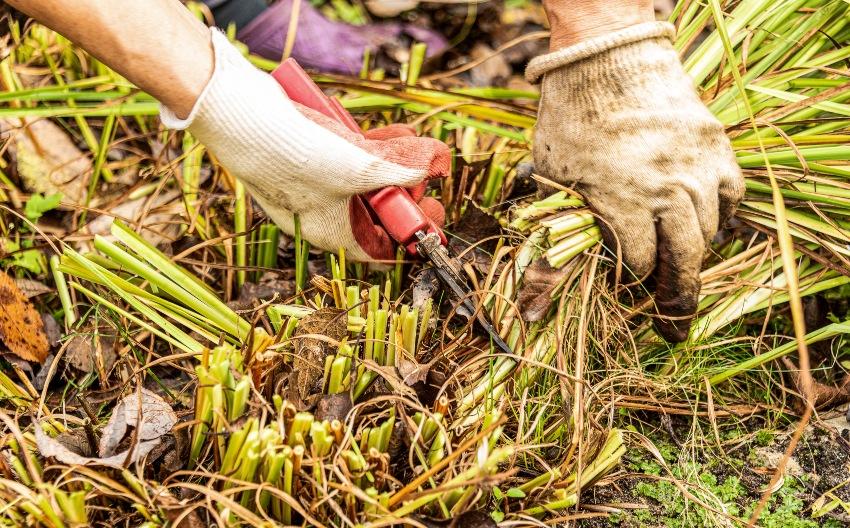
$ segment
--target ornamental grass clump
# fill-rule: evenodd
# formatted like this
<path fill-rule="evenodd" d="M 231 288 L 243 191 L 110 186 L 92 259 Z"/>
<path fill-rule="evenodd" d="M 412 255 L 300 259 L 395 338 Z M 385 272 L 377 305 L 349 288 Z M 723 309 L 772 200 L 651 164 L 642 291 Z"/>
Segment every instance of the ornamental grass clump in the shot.
<path fill-rule="evenodd" d="M 632 410 L 713 417 L 756 410 L 786 382 L 775 360 L 795 358 L 795 299 L 837 291 L 850 281 L 850 111 L 846 61 L 850 59 L 849 4 L 841 0 L 758 0 L 694 2 L 682 0 L 671 15 L 679 31 L 675 44 L 707 105 L 724 124 L 746 178 L 747 196 L 734 218 L 718 237 L 705 263 L 699 311 L 687 342 L 671 347 L 652 330 L 652 297 L 616 260 L 616 248 L 603 246 L 600 225 L 589 204 L 569 189 L 557 189 L 542 199 L 514 197 L 521 182 L 515 164 L 528 158 L 534 109 L 516 99 L 535 100 L 537 94 L 501 89 L 444 89 L 430 80 L 402 89 L 388 82 L 329 79 L 345 92 L 341 103 L 378 124 L 379 112 L 421 115 L 426 132 L 457 144 L 459 168 L 440 189 L 452 230 L 475 199 L 500 221 L 503 235 L 485 252 L 476 246 L 464 252 L 464 268 L 480 297 L 477 301 L 516 354 L 502 354 L 444 297 L 407 291 L 406 262 L 372 276 L 340 255 L 327 256 L 327 276 L 310 277 L 308 265 L 319 262 L 306 241 L 294 237 L 294 295 L 255 303 L 251 309 L 233 309 L 223 299 L 278 266 L 280 233 L 268 223 L 251 230 L 250 203 L 244 189 L 210 163 L 219 185 L 234 196 L 233 209 L 217 215 L 206 210 L 200 191 L 204 149 L 188 135 L 151 134 L 175 145 L 181 159 L 167 169 L 180 171 L 186 233 L 199 239 L 204 261 L 160 252 L 122 222 L 114 222 L 110 237 L 96 237 L 88 250 L 67 248 L 53 269 L 64 285 L 59 294 L 70 326 L 101 317 L 119 328 L 137 362 L 116 376 L 122 385 L 143 380 L 177 393 L 157 376 L 165 366 L 181 373 L 186 396 L 170 398 L 182 419 L 173 434 L 182 465 L 159 474 L 159 460 L 118 470 L 60 464 L 38 456 L 31 430 L 8 435 L 2 447 L 11 468 L 0 479 L 0 496 L 13 523 L 64 526 L 104 519 L 103 502 L 152 527 L 187 519 L 224 525 L 299 524 L 384 524 L 454 518 L 481 510 L 498 522 L 549 523 L 581 504 L 583 493 L 615 469 L 632 442 L 626 428 Z M 0 94 L 11 106 L 0 111 L 7 118 L 71 116 L 95 156 L 98 178 L 113 179 L 104 144 L 84 131 L 90 117 L 110 117 L 112 130 L 134 124 L 155 131 L 156 104 L 108 71 L 84 71 L 65 41 L 50 48 L 51 34 L 40 27 L 18 38 L 21 44 L 0 63 L 4 77 L 15 82 L 15 66 L 47 53 L 56 65 L 81 75 L 63 84 Z M 832 341 L 839 361 L 850 323 L 832 320 L 799 336 L 807 343 Z M 3 395 L 19 409 L 35 409 L 36 392 L 0 373 Z M 143 192 L 170 185 L 165 177 Z"/>

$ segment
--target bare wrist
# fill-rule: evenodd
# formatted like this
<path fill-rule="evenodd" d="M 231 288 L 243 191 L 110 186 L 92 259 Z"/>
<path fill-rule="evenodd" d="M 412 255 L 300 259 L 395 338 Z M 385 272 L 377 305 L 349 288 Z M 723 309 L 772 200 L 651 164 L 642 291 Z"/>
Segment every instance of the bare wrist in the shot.
<path fill-rule="evenodd" d="M 634 25 L 655 20 L 653 0 L 543 0 L 551 28 L 550 50 L 554 51 Z"/>

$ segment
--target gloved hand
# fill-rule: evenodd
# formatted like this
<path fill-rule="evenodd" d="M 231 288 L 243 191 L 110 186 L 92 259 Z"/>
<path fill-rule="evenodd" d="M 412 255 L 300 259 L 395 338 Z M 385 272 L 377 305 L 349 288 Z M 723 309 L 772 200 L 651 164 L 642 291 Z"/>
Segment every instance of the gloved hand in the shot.
<path fill-rule="evenodd" d="M 643 278 L 655 269 L 657 287 L 655 300 L 659 315 L 655 327 L 668 341 L 679 342 L 687 339 L 701 284 L 699 275 L 703 258 L 720 222 L 732 215 L 744 192 L 743 178 L 723 128 L 701 102 L 672 45 L 674 27 L 668 23 L 646 22 L 575 44 L 531 60 L 525 76 L 534 83 L 542 76 L 542 95 L 534 146 L 535 166 L 541 175 L 556 181 L 573 184 L 599 216 L 608 248 L 621 250 L 623 261 L 637 277 Z"/>
<path fill-rule="evenodd" d="M 436 200 L 423 197 L 425 180 L 446 175 L 450 169 L 450 150 L 435 139 L 414 137 L 412 129 L 400 125 L 372 131 L 364 138 L 324 115 L 290 101 L 274 79 L 252 66 L 220 32 L 212 30 L 215 63 L 213 75 L 187 119 L 182 120 L 166 108 L 162 108 L 162 121 L 170 128 L 187 129 L 200 140 L 235 177 L 239 178 L 272 220 L 290 235 L 294 233 L 294 213 L 300 216 L 302 235 L 316 247 L 332 251 L 345 248 L 348 258 L 358 261 L 393 260 L 395 255 L 394 243 L 383 229 L 374 223 L 359 194 L 391 186 L 409 187 L 423 210 L 441 226 L 445 212 Z"/>

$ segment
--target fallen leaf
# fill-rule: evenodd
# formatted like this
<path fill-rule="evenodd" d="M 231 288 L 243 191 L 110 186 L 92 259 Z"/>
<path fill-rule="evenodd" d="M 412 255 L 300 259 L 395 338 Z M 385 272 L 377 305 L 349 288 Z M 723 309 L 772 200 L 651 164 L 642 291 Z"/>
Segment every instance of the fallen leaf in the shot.
<path fill-rule="evenodd" d="M 31 120 L 23 120 L 23 127 L 18 120 L 0 120 L 0 131 L 8 132 L 10 136 L 10 151 L 15 157 L 18 174 L 26 190 L 47 195 L 61 193 L 67 202 L 81 203 L 85 190 L 85 176 L 91 172 L 92 166 L 90 158 L 79 149 L 65 131 L 52 121 L 45 119 Z"/>
<path fill-rule="evenodd" d="M 423 269 L 415 276 L 412 292 L 412 308 L 421 308 L 427 300 L 432 299 L 440 291 L 441 287 L 437 273 L 433 268 L 428 267 Z"/>
<path fill-rule="evenodd" d="M 346 392 L 322 396 L 317 405 L 314 415 L 316 421 L 331 421 L 335 420 L 344 421 L 353 406 L 351 396 Z"/>
<path fill-rule="evenodd" d="M 228 303 L 229 307 L 237 311 L 253 309 L 256 305 L 255 303 L 269 300 L 273 298 L 277 295 L 277 300 L 285 300 L 291 298 L 295 293 L 295 283 L 294 279 L 278 279 L 275 274 L 268 273 L 262 277 L 259 283 L 248 282 L 244 283 L 240 289 L 238 298 Z"/>
<path fill-rule="evenodd" d="M 539 259 L 527 268 L 523 280 L 523 284 L 518 294 L 517 303 L 521 311 L 522 318 L 527 322 L 541 321 L 547 314 L 552 304 L 552 294 L 554 290 L 561 282 L 565 276 L 567 270 L 561 270 L 553 268 L 543 259 Z"/>
<path fill-rule="evenodd" d="M 5 273 L 0 272 L 0 337 L 12 353 L 25 360 L 41 363 L 46 358 L 50 347 L 44 331 L 44 327 L 41 317 L 16 284 L 14 280 Z"/>
<path fill-rule="evenodd" d="M 80 435 L 66 433 L 51 439 L 39 425 L 35 430 L 36 444 L 42 456 L 53 458 L 62 463 L 73 465 L 96 465 L 112 467 L 118 469 L 124 469 L 124 463 L 127 458 L 127 452 L 123 452 L 113 456 L 104 458 L 87 456 L 81 447 L 86 444 L 84 440 L 80 443 Z M 141 459 L 151 452 L 160 442 L 157 440 L 137 442 L 130 462 Z"/>
<path fill-rule="evenodd" d="M 97 371 L 99 375 L 103 376 L 110 371 L 116 360 L 116 339 L 103 335 L 93 330 L 91 333 L 79 334 L 73 336 L 67 345 L 64 357 L 67 363 L 81 372 L 90 373 Z"/>
<path fill-rule="evenodd" d="M 418 383 L 426 381 L 431 367 L 431 363 L 422 364 L 402 358 L 399 363 L 398 369 L 404 383 L 410 386 L 416 385 Z"/>
<path fill-rule="evenodd" d="M 39 281 L 28 279 L 14 279 L 16 285 L 21 291 L 27 299 L 30 299 L 37 296 L 54 291 L 54 289 Z"/>
<path fill-rule="evenodd" d="M 48 343 L 49 343 L 50 347 L 58 347 L 62 338 L 62 330 L 54 317 L 48 313 L 42 313 L 41 318 Z"/>
<path fill-rule="evenodd" d="M 178 191 L 164 192 L 154 197 L 147 197 L 125 201 L 109 209 L 109 214 L 102 215 L 88 223 L 86 229 L 91 235 L 100 235 L 109 240 L 113 240 L 110 230 L 115 218 L 121 218 L 127 220 L 135 226 L 138 232 L 146 241 L 155 246 L 165 243 L 173 242 L 177 237 L 180 227 L 180 223 L 175 221 L 186 208 L 182 200 L 182 194 Z"/>
<path fill-rule="evenodd" d="M 123 469 L 125 461 L 132 463 L 142 459 L 160 444 L 162 436 L 169 433 L 178 420 L 176 415 L 169 405 L 156 394 L 146 389 L 141 389 L 140 394 L 135 392 L 123 398 L 114 409 L 109 421 L 102 431 L 98 451 L 99 457 L 92 457 L 87 444 L 79 431 L 65 433 L 53 438 L 49 437 L 40 426 L 35 427 L 36 442 L 42 456 L 55 458 L 62 463 L 80 465 L 100 465 Z M 129 449 L 118 453 L 114 452 L 127 433 L 130 426 L 136 429 L 136 444 Z"/>
<path fill-rule="evenodd" d="M 496 248 L 498 240 L 503 234 L 501 226 L 496 218 L 472 204 L 469 203 L 460 219 L 453 227 L 453 235 L 449 241 L 449 247 L 455 255 L 462 255 L 463 262 L 472 264 L 476 271 L 484 275 L 488 273 L 492 265 L 492 258 L 491 254 Z M 472 250 L 468 249 L 472 246 Z"/>
<path fill-rule="evenodd" d="M 850 376 L 844 376 L 843 380 L 836 386 L 828 385 L 819 381 L 813 380 L 812 388 L 813 392 L 813 401 L 815 410 L 827 410 L 846 403 L 850 401 Z M 792 361 L 787 358 L 783 358 L 782 360 L 799 394 L 802 394 L 802 390 L 799 369 Z M 795 400 L 795 406 L 800 413 L 805 409 L 805 402 L 801 397 Z"/>
<path fill-rule="evenodd" d="M 502 86 L 511 77 L 513 70 L 503 54 L 498 54 L 491 48 L 483 43 L 477 43 L 470 52 L 470 59 L 475 60 L 487 59 L 481 63 L 474 67 L 470 71 L 471 86 Z"/>
<path fill-rule="evenodd" d="M 322 308 L 303 318 L 300 322 L 296 331 L 295 354 L 293 362 L 293 376 L 289 378 L 294 381 L 295 387 L 289 387 L 295 390 L 302 401 L 307 402 L 311 395 L 321 392 L 324 370 L 325 359 L 330 352 L 332 342 L 339 342 L 347 336 L 347 315 L 344 310 L 332 308 Z"/>
<path fill-rule="evenodd" d="M 55 359 L 55 355 L 51 352 L 47 357 L 38 370 L 32 379 L 32 383 L 36 390 L 40 392 L 44 387 L 47 381 L 47 377 L 50 372 L 52 364 Z"/>
<path fill-rule="evenodd" d="M 104 457 L 112 455 L 118 444 L 127 432 L 128 427 L 134 427 L 138 430 L 137 438 L 142 441 L 147 441 L 157 439 L 170 432 L 173 426 L 177 423 L 178 419 L 172 408 L 164 400 L 154 393 L 142 387 L 139 394 L 133 393 L 123 398 L 115 408 L 109 421 L 102 432 L 99 448 L 99 456 Z M 138 419 L 142 420 L 140 425 Z"/>

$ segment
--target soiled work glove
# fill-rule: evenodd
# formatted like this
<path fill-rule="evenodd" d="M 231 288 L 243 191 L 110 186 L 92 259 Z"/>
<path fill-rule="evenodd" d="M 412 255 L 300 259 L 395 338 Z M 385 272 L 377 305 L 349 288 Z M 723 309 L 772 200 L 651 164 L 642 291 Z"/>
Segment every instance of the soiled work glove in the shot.
<path fill-rule="evenodd" d="M 573 184 L 600 217 L 608 248 L 620 248 L 624 262 L 638 278 L 655 270 L 657 282 L 656 303 L 659 314 L 655 326 L 666 339 L 676 342 L 686 340 L 699 295 L 701 265 L 709 244 L 721 222 L 733 213 L 744 193 L 743 179 L 723 127 L 700 101 L 673 48 L 673 26 L 658 21 L 636 25 L 535 58 L 529 64 L 526 75 L 534 83 L 542 77 L 542 96 L 534 146 L 535 165 L 540 174 L 555 181 Z"/>
<path fill-rule="evenodd" d="M 392 260 L 395 254 L 394 243 L 380 226 L 376 225 L 359 194 L 389 186 L 409 187 L 425 213 L 441 225 L 444 213 L 437 201 L 423 197 L 425 180 L 445 176 L 450 169 L 450 151 L 444 144 L 434 139 L 413 137 L 415 132 L 405 126 L 393 126 L 374 131 L 363 137 L 317 112 L 292 102 L 273 78 L 252 66 L 220 32 L 212 30 L 212 39 L 215 56 L 215 72 L 186 120 L 181 120 L 166 108 L 162 108 L 162 121 L 172 129 L 188 128 L 249 191 L 275 223 L 289 234 L 294 234 L 294 214 L 299 214 L 303 236 L 315 246 L 332 251 L 344 248 L 349 259 L 361 261 Z"/>

